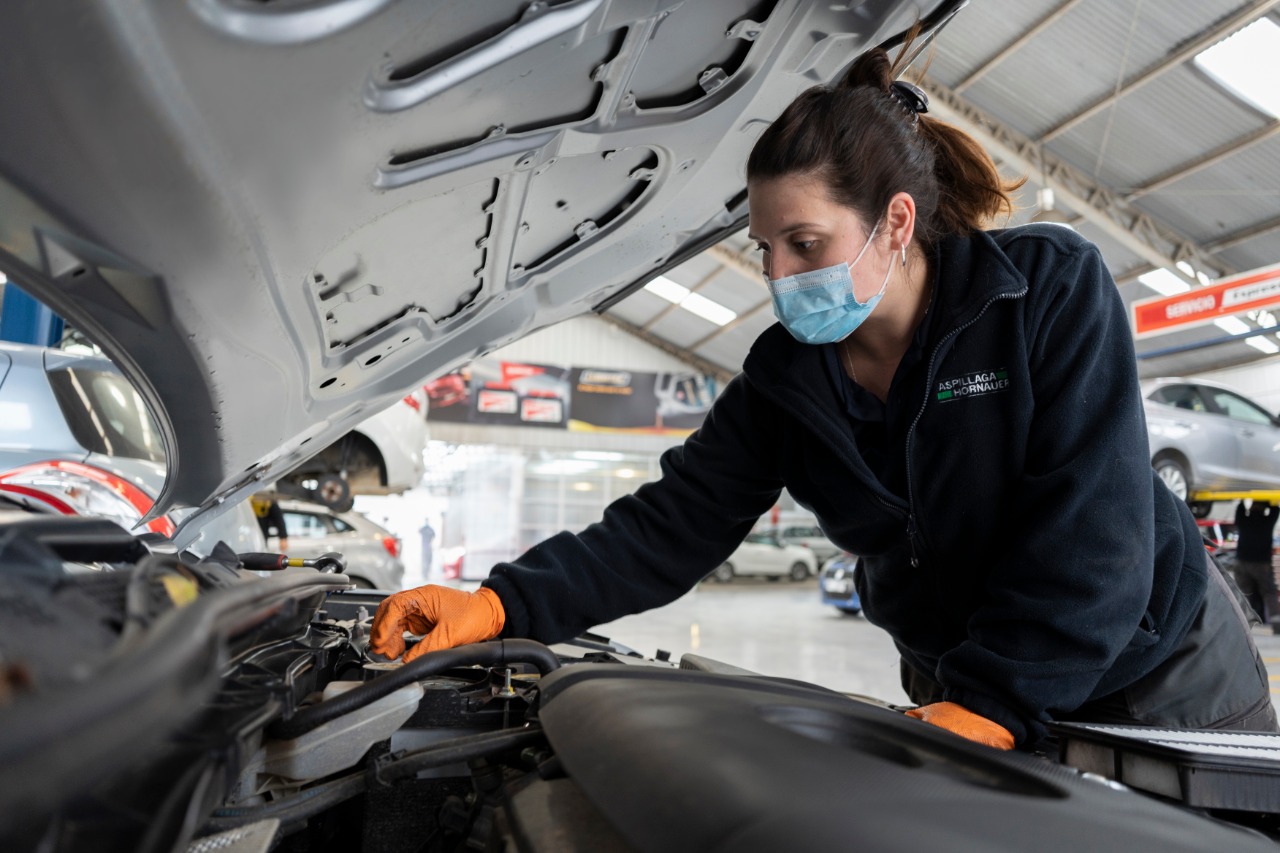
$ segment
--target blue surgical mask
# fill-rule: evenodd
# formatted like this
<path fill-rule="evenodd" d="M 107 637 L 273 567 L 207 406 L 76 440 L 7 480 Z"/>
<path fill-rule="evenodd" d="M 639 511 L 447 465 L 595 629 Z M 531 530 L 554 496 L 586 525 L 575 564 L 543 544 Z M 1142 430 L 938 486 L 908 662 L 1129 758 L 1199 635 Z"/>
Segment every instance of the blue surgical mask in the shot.
<path fill-rule="evenodd" d="M 768 281 L 775 315 L 787 330 L 801 343 L 818 344 L 838 342 L 849 336 L 870 314 L 885 293 L 892 268 L 890 264 L 879 292 L 861 304 L 854 295 L 851 271 L 866 252 L 876 233 L 878 225 L 872 229 L 865 244 L 853 261 Z"/>

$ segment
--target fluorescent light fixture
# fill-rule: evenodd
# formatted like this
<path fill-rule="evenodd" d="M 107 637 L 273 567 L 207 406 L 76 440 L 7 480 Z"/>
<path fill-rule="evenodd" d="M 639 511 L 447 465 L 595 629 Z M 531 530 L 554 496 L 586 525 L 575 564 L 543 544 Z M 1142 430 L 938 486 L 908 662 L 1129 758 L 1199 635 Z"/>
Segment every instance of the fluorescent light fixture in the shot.
<path fill-rule="evenodd" d="M 1225 317 L 1214 320 L 1214 325 L 1230 334 L 1242 334 L 1251 331 L 1251 327 L 1243 321 L 1236 317 Z"/>
<path fill-rule="evenodd" d="M 1280 351 L 1280 347 L 1269 339 L 1263 336 L 1255 336 L 1244 339 L 1246 344 L 1267 354 L 1274 354 Z"/>
<path fill-rule="evenodd" d="M 624 460 L 625 455 L 618 452 L 590 451 L 576 451 L 571 455 L 577 459 L 587 460 L 599 462 L 616 462 Z"/>
<path fill-rule="evenodd" d="M 0 285 L 6 284 L 7 280 L 7 276 L 2 272 L 0 272 Z"/>
<path fill-rule="evenodd" d="M 737 317 L 736 312 L 696 293 L 690 293 L 680 304 L 684 308 L 694 314 L 719 326 L 724 326 Z"/>
<path fill-rule="evenodd" d="M 574 491 L 585 492 L 594 490 L 594 485 L 588 482 L 581 481 L 573 484 L 572 488 Z"/>
<path fill-rule="evenodd" d="M 688 311 L 719 326 L 725 325 L 737 316 L 735 312 L 703 296 L 692 292 L 687 288 L 663 276 L 659 276 L 646 284 L 644 289 L 683 308 Z"/>
<path fill-rule="evenodd" d="M 614 475 L 619 478 L 624 479 L 630 479 L 638 476 L 638 472 L 633 469 L 627 468 L 620 468 L 615 470 Z"/>
<path fill-rule="evenodd" d="M 1194 60 L 1199 67 L 1235 96 L 1274 118 L 1280 118 L 1280 89 L 1275 85 L 1280 76 L 1280 26 L 1268 17 L 1263 17 L 1197 55 Z"/>
<path fill-rule="evenodd" d="M 689 289 L 663 276 L 659 276 L 646 284 L 644 289 L 673 303 L 680 304 L 684 298 L 690 294 Z"/>
<path fill-rule="evenodd" d="M 1168 269 L 1162 268 L 1139 276 L 1138 281 L 1144 285 L 1162 295 L 1169 296 L 1185 292 L 1191 289 L 1191 285 Z"/>
<path fill-rule="evenodd" d="M 1179 271 L 1183 272 L 1186 276 L 1193 277 L 1195 276 L 1195 270 L 1190 264 L 1185 261 L 1178 261 L 1175 265 Z"/>

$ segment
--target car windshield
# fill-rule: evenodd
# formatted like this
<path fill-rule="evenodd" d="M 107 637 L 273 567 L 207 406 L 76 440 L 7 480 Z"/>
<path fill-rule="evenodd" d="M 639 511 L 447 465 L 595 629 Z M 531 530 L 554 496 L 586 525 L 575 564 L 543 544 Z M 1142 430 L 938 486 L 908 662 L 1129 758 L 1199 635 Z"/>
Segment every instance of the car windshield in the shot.
<path fill-rule="evenodd" d="M 755 534 L 750 534 L 746 537 L 745 541 L 749 543 L 772 545 L 780 545 L 778 538 L 773 533 L 757 533 Z"/>
<path fill-rule="evenodd" d="M 91 452 L 163 463 L 166 457 L 161 435 L 141 397 L 128 381 L 118 374 L 100 370 L 77 368 L 51 370 L 48 375 L 51 386 L 65 419 L 78 443 Z"/>

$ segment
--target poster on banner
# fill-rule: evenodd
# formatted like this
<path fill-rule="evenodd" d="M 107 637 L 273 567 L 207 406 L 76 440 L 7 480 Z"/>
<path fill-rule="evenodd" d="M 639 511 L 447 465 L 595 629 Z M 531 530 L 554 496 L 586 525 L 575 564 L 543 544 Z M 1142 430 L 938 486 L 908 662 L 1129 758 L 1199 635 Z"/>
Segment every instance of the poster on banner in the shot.
<path fill-rule="evenodd" d="M 686 436 L 700 426 L 717 392 L 714 378 L 693 371 L 651 372 L 561 366 L 481 359 L 426 384 L 430 421 L 566 429 L 579 432 L 635 433 Z"/>
<path fill-rule="evenodd" d="M 425 387 L 429 403 L 428 419 L 436 421 L 564 429 L 568 420 L 570 399 L 568 367 L 481 359 L 464 368 L 431 381 Z"/>
<path fill-rule="evenodd" d="M 1135 301 L 1130 306 L 1135 338 L 1139 339 L 1207 324 L 1223 317 L 1280 306 L 1280 264 L 1224 278 L 1206 287 L 1199 287 L 1171 296 L 1161 296 Z"/>
<path fill-rule="evenodd" d="M 569 430 L 585 432 L 639 433 L 686 436 L 700 426 L 715 396 L 714 379 L 695 372 L 673 372 L 655 373 L 575 367 L 570 373 L 573 397 Z"/>

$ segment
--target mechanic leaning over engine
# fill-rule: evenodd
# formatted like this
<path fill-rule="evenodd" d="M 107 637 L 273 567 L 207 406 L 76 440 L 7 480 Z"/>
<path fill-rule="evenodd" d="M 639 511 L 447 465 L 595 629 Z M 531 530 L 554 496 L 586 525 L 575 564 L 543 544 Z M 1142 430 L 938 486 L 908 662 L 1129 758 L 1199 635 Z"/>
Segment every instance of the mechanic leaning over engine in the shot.
<path fill-rule="evenodd" d="M 502 636 L 560 642 L 598 624 L 672 602 L 723 563 L 786 487 L 799 504 L 814 511 L 830 541 L 861 557 L 857 582 L 866 617 L 895 638 L 912 716 L 991 747 L 1034 749 L 1046 735 L 1046 721 L 1078 720 L 1171 727 L 1277 731 L 1267 676 L 1233 585 L 1206 554 L 1193 516 L 1152 472 L 1131 334 L 1122 301 L 1096 247 L 1069 228 L 1047 224 L 983 231 L 997 215 L 1012 211 L 1011 191 L 979 144 L 961 131 L 926 116 L 927 100 L 919 88 L 896 81 L 907 47 L 893 60 L 879 48 L 860 57 L 839 85 L 806 90 L 762 133 L 747 162 L 751 236 L 758 243 L 778 323 L 763 333 L 696 433 L 661 457 L 662 478 L 609 505 L 602 520 L 576 535 L 563 531 L 493 570 L 477 593 L 430 585 L 392 595 L 377 609 L 371 648 L 392 658 L 404 652 L 404 630 L 427 635 L 407 656 Z"/>

